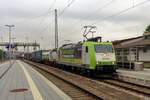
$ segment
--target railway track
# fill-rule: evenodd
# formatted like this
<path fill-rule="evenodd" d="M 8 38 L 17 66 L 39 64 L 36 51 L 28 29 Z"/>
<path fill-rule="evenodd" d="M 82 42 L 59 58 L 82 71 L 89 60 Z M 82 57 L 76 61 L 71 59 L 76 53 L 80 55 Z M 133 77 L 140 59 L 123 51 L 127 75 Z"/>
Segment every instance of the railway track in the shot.
<path fill-rule="evenodd" d="M 63 71 L 59 69 L 51 67 L 46 65 L 34 63 L 33 62 L 25 61 L 28 63 L 36 67 L 33 67 L 40 72 L 57 86 L 61 89 L 67 94 L 75 100 L 97 100 L 101 99 L 108 100 L 126 100 L 126 98 L 129 98 L 131 100 L 149 100 L 149 96 L 141 94 L 138 93 L 138 94 L 130 90 L 129 92 L 127 88 L 126 89 L 122 89 L 121 84 L 119 88 L 115 83 L 108 81 L 110 80 L 105 80 L 105 82 L 103 81 L 91 79 L 84 77 L 80 75 L 73 74 L 65 71 Z"/>
<path fill-rule="evenodd" d="M 100 80 L 100 82 L 104 82 L 104 83 L 112 85 L 118 87 L 122 89 L 129 90 L 127 91 L 133 92 L 137 94 L 146 96 L 150 96 L 150 88 L 148 87 L 135 84 L 123 81 L 116 79 L 107 79 L 109 80 L 105 79 L 107 80 Z"/>

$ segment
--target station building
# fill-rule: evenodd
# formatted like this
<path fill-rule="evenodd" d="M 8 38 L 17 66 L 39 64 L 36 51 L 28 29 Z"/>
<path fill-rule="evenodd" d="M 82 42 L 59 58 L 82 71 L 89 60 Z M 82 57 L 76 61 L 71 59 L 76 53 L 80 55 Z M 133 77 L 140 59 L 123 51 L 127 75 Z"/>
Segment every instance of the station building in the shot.
<path fill-rule="evenodd" d="M 143 36 L 136 37 L 127 39 L 119 40 L 117 40 L 113 42 L 116 52 L 116 57 L 118 66 L 122 68 L 126 68 L 133 69 L 135 67 L 135 63 L 142 62 L 144 66 L 145 67 L 149 67 L 150 69 L 150 32 L 147 32 L 143 34 Z"/>

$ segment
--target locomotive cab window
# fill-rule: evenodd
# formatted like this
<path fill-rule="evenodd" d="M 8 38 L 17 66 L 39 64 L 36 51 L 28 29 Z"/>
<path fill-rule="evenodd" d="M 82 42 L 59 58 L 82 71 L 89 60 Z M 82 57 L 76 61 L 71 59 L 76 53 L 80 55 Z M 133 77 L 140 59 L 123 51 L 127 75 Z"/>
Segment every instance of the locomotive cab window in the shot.
<path fill-rule="evenodd" d="M 88 53 L 88 47 L 86 45 L 86 53 Z"/>
<path fill-rule="evenodd" d="M 106 53 L 108 52 L 112 53 L 113 52 L 113 48 L 112 45 L 95 45 L 95 49 L 96 53 Z"/>

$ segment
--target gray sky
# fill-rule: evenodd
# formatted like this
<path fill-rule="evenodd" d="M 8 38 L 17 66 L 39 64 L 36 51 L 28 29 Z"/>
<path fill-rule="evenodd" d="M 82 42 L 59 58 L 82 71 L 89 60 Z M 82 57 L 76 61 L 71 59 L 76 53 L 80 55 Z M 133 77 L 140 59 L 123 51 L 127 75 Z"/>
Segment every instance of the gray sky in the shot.
<path fill-rule="evenodd" d="M 93 35 L 98 36 L 102 36 L 104 40 L 116 40 L 125 38 L 134 37 L 142 35 L 145 28 L 150 22 L 150 0 L 75 0 L 64 12 L 58 19 L 59 27 L 59 45 L 60 45 L 66 42 L 63 40 L 70 40 L 74 43 L 83 39 L 82 35 L 83 29 L 81 28 L 85 25 L 90 25 L 94 23 L 95 26 L 97 26 L 97 32 Z M 37 41 L 42 44 L 42 48 L 54 48 L 54 9 L 57 8 L 59 16 L 62 11 L 72 0 L 57 0 L 54 2 L 56 0 L 0 0 L 0 35 L 4 37 L 4 41 L 8 41 L 8 29 L 3 25 L 8 24 L 14 24 L 15 26 L 12 31 L 12 36 L 16 38 L 15 42 L 16 41 Z M 108 17 L 135 5 L 144 1 L 149 1 L 149 2 L 129 10 L 117 16 L 112 17 Z M 52 10 L 47 10 L 50 9 Z"/>

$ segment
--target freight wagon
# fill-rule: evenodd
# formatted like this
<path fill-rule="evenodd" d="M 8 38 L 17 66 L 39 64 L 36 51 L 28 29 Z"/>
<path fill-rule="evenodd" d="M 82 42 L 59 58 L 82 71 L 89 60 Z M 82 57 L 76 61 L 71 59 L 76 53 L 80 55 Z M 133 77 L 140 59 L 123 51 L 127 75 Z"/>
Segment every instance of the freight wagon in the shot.
<path fill-rule="evenodd" d="M 49 51 L 51 50 L 38 50 L 40 51 L 35 51 L 31 53 L 26 53 L 24 54 L 24 58 L 27 59 L 37 62 L 41 63 L 42 62 L 46 60 L 49 60 Z"/>

